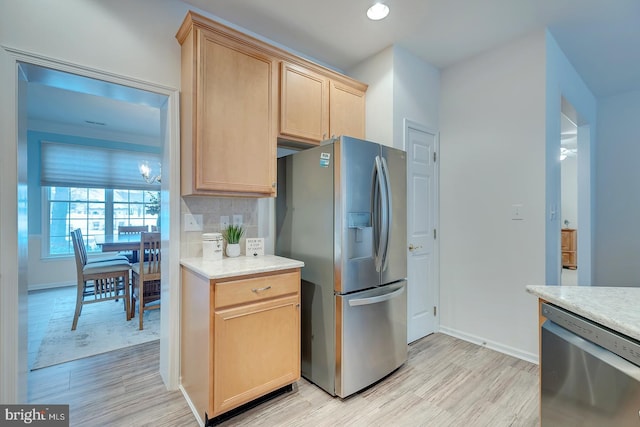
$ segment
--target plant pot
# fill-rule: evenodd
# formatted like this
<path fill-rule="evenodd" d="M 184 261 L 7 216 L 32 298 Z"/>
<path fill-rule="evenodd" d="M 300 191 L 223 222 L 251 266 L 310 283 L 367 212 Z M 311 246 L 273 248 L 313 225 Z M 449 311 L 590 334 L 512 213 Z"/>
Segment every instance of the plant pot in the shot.
<path fill-rule="evenodd" d="M 237 244 L 227 244 L 226 249 L 226 253 L 228 257 L 236 257 L 240 255 L 240 245 L 239 243 Z"/>

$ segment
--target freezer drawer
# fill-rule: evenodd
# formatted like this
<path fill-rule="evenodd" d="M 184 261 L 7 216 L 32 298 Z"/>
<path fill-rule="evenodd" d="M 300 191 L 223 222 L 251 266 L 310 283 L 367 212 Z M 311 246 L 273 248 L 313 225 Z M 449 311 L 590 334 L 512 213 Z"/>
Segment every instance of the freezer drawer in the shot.
<path fill-rule="evenodd" d="M 347 295 L 336 295 L 336 367 L 335 394 L 344 398 L 372 384 L 401 366 L 407 360 L 407 342 L 406 281 L 400 281 L 393 284 Z"/>

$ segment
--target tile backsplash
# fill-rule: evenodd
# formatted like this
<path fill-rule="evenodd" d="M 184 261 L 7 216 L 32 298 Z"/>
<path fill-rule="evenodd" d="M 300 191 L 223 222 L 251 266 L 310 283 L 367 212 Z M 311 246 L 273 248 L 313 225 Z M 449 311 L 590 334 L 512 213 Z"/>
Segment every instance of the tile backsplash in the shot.
<path fill-rule="evenodd" d="M 244 254 L 244 242 L 245 238 L 261 237 L 265 238 L 265 253 L 273 253 L 271 238 L 272 233 L 270 224 L 272 215 L 273 203 L 271 199 L 222 198 L 190 196 L 181 198 L 181 258 L 202 256 L 202 234 L 210 232 L 220 232 L 220 216 L 228 216 L 231 223 L 234 215 L 242 215 L 243 225 L 245 229 L 245 233 L 241 243 L 241 253 Z M 184 214 L 203 215 L 203 230 L 194 232 L 184 230 Z"/>

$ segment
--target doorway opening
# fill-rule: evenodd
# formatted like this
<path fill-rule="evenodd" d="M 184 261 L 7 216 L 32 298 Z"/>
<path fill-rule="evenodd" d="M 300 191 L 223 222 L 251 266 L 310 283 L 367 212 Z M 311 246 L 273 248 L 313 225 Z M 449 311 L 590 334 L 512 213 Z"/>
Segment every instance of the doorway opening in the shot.
<path fill-rule="evenodd" d="M 149 231 L 162 230 L 159 220 L 163 198 L 169 197 L 168 185 L 162 192 L 161 164 L 168 149 L 167 119 L 170 95 L 62 70 L 34 63 L 18 61 L 17 65 L 23 84 L 19 85 L 18 104 L 19 139 L 26 145 L 26 162 L 19 164 L 18 175 L 26 176 L 27 208 L 21 219 L 28 227 L 28 240 L 20 250 L 26 255 L 26 268 L 20 271 L 20 282 L 27 283 L 28 319 L 27 371 L 115 349 L 108 337 L 79 344 L 87 347 L 83 353 L 68 351 L 62 355 L 58 353 L 71 345 L 68 335 L 72 326 L 66 320 L 75 308 L 76 268 L 69 230 L 79 228 L 83 231 L 89 251 L 100 252 L 95 239 L 117 233 L 118 225 L 146 225 Z M 75 339 L 92 333 L 79 331 L 83 327 L 105 330 L 91 323 L 86 306 L 79 321 Z M 160 310 L 154 310 L 152 315 L 157 316 L 156 334 L 150 334 L 150 323 L 145 317 L 145 339 L 151 340 L 160 338 Z M 119 305 L 111 301 L 89 306 L 114 311 L 111 305 L 118 306 L 117 314 L 125 320 L 122 298 Z M 139 341 L 120 340 L 121 348 Z M 170 177 L 170 164 L 164 168 L 164 177 Z M 71 153 L 69 157 L 53 158 L 64 152 Z M 62 339 L 52 335 L 64 331 Z M 138 329 L 131 327 L 127 333 L 133 333 Z M 58 151 L 50 150 L 54 146 L 64 150 Z M 54 167 L 45 171 L 44 164 Z M 43 152 L 43 145 L 52 146 Z M 149 183 L 151 176 L 156 182 Z"/>
<path fill-rule="evenodd" d="M 590 253 L 591 253 L 590 198 L 591 187 L 590 182 L 590 125 L 584 121 L 570 102 L 563 97 L 561 103 L 560 122 L 561 126 L 560 145 L 561 181 L 560 195 L 561 203 L 560 213 L 561 227 L 561 271 L 560 284 L 565 286 L 590 285 L 591 270 Z"/>

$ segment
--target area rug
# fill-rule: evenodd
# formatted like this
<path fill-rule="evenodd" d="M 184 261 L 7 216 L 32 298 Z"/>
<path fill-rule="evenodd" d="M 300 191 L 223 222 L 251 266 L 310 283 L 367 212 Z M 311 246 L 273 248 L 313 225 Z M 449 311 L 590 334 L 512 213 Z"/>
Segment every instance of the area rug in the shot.
<path fill-rule="evenodd" d="M 75 295 L 55 298 L 47 329 L 40 345 L 33 366 L 30 370 L 34 370 L 134 345 L 160 339 L 160 310 L 151 310 L 144 313 L 144 330 L 139 330 L 138 311 L 132 320 L 127 322 L 123 306 L 123 301 L 108 301 L 85 305 L 79 318 L 76 330 L 71 332 L 71 328 L 75 306 Z"/>

